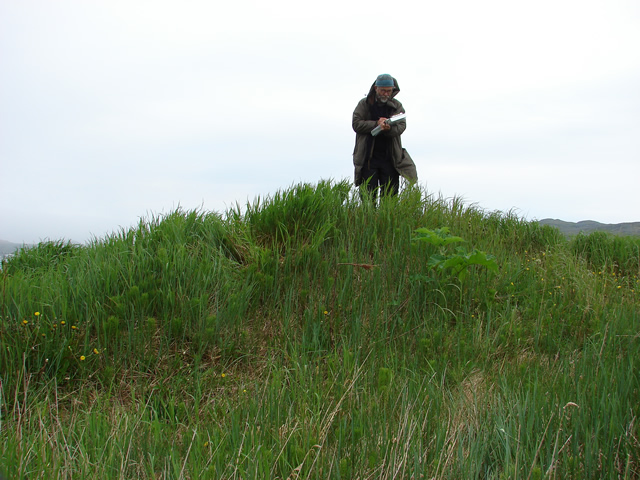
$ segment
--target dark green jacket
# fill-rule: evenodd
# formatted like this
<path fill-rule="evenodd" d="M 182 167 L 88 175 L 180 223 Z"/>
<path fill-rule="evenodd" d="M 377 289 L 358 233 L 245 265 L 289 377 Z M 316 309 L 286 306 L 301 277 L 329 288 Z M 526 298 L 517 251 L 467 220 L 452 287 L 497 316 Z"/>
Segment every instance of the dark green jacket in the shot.
<path fill-rule="evenodd" d="M 370 158 L 374 143 L 376 138 L 383 135 L 392 137 L 392 161 L 397 172 L 403 177 L 412 183 L 417 181 L 417 173 L 415 164 L 407 152 L 402 146 L 401 135 L 406 128 L 406 119 L 391 126 L 390 131 L 383 131 L 375 137 L 371 137 L 371 132 L 377 125 L 377 120 L 371 120 L 369 107 L 375 100 L 375 84 L 374 82 L 367 96 L 360 101 L 353 112 L 352 124 L 353 129 L 356 133 L 356 140 L 353 155 L 353 161 L 355 169 L 355 185 L 360 185 L 364 179 L 362 177 L 362 168 Z M 406 112 L 401 103 L 394 98 L 400 90 L 397 82 L 394 77 L 394 90 L 388 103 L 393 109 L 393 115 Z M 369 137 L 373 140 L 368 142 Z"/>

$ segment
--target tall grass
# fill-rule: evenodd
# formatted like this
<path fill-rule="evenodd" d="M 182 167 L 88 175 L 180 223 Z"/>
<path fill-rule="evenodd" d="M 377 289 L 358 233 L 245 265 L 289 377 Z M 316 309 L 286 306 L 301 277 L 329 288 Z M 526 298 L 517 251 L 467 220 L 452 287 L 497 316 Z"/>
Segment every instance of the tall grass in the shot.
<path fill-rule="evenodd" d="M 638 424 L 640 348 L 638 280 L 628 262 L 622 271 L 605 267 L 623 264 L 605 248 L 590 248 L 564 240 L 557 230 L 524 221 L 512 213 L 489 212 L 412 187 L 376 206 L 343 181 L 298 185 L 224 214 L 176 211 L 80 247 L 53 241 L 20 252 L 2 266 L 0 430 L 3 468 L 11 478 L 513 478 L 639 478 L 640 445 Z M 496 261 L 497 271 L 471 261 L 466 277 L 433 266 L 437 255 L 462 255 L 475 250 Z M 415 241 L 419 229 L 442 229 L 461 238 L 462 251 Z M 600 251 L 601 259 L 585 252 Z"/>
<path fill-rule="evenodd" d="M 594 232 L 588 235 L 580 234 L 573 239 L 571 243 L 571 248 L 573 252 L 588 261 L 592 268 L 600 270 L 605 270 L 615 273 L 619 275 L 637 277 L 640 273 L 640 238 L 634 237 L 615 236 L 604 232 Z"/>

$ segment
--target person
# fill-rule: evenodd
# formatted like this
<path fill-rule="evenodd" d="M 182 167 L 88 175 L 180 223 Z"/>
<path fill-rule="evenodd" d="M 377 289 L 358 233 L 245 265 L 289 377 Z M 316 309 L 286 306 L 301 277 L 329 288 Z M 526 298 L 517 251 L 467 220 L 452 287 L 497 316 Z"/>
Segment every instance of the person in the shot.
<path fill-rule="evenodd" d="M 381 74 L 376 79 L 366 97 L 360 100 L 353 113 L 352 126 L 357 135 L 353 155 L 355 186 L 364 185 L 372 193 L 374 204 L 379 190 L 381 195 L 394 195 L 399 192 L 400 175 L 412 183 L 417 181 L 417 172 L 413 160 L 402 146 L 401 137 L 406 128 L 406 119 L 390 125 L 384 122 L 395 115 L 405 113 L 404 107 L 395 97 L 400 91 L 397 80 L 389 74 Z M 371 131 L 381 125 L 381 132 L 374 136 Z"/>

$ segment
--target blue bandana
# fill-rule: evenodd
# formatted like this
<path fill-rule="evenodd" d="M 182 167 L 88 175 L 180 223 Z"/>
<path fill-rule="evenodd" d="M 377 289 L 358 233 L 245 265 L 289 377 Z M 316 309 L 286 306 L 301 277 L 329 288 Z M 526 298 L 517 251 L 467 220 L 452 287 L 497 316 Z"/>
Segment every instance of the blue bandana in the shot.
<path fill-rule="evenodd" d="M 382 74 L 377 77 L 375 84 L 376 87 L 394 87 L 394 80 L 392 76 L 388 74 Z"/>

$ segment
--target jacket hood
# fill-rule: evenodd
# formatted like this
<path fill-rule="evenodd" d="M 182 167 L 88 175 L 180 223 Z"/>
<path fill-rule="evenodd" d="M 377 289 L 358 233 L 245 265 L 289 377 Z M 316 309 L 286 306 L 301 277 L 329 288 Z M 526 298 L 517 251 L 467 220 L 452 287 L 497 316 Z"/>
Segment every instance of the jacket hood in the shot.
<path fill-rule="evenodd" d="M 367 96 L 367 101 L 370 105 L 374 103 L 376 94 L 375 89 L 375 81 L 374 81 Z M 392 76 L 394 85 L 392 94 L 391 95 L 391 99 L 393 99 L 400 91 L 400 89 L 397 81 L 394 76 L 393 78 Z"/>

